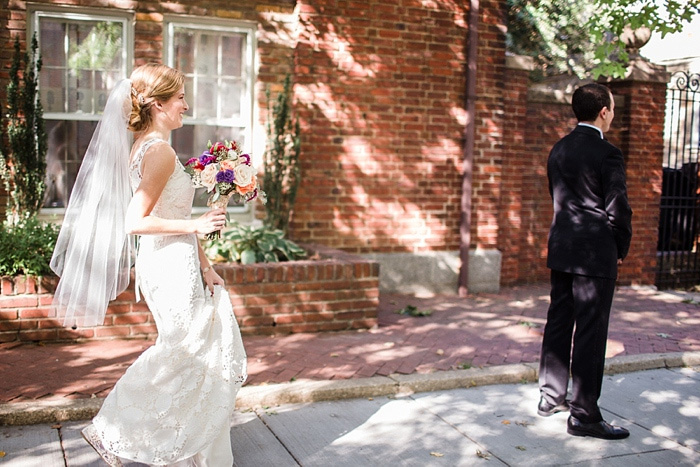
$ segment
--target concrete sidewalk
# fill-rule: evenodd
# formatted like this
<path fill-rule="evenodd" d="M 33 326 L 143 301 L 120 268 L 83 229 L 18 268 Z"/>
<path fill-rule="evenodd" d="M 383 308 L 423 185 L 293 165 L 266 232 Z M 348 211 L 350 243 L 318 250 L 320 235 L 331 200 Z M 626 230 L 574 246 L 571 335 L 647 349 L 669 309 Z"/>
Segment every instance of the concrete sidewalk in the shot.
<path fill-rule="evenodd" d="M 629 439 L 614 442 L 566 435 L 566 413 L 543 418 L 536 415 L 537 387 L 534 383 L 504 384 L 428 392 L 265 407 L 237 412 L 230 432 L 237 466 L 375 466 L 380 465 L 435 466 L 512 465 L 522 466 L 567 465 L 657 466 L 661 465 L 692 466 L 700 464 L 700 367 L 650 370 L 606 376 L 601 400 L 604 416 L 609 422 L 629 428 L 631 435 Z M 62 424 L 0 427 L 0 450 L 6 454 L 0 462 L 8 467 L 99 466 L 99 459 L 78 433 L 87 422 L 67 422 Z"/>

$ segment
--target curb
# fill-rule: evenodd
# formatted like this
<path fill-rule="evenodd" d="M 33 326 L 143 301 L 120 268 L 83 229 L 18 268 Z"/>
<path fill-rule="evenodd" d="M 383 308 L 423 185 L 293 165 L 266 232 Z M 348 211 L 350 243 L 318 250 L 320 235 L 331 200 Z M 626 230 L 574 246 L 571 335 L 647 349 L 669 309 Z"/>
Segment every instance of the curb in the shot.
<path fill-rule="evenodd" d="M 407 395 L 415 393 L 498 384 L 529 383 L 536 382 L 538 375 L 538 362 L 458 370 L 451 370 L 425 374 L 393 375 L 354 379 L 325 381 L 300 381 L 270 385 L 244 387 L 239 391 L 236 402 L 237 410 L 289 404 L 394 395 Z M 0 425 L 27 425 L 91 419 L 99 411 L 104 398 L 21 402 L 0 404 Z M 617 374 L 655 369 L 700 366 L 700 352 L 681 352 L 673 353 L 630 355 L 606 359 L 605 374 Z"/>

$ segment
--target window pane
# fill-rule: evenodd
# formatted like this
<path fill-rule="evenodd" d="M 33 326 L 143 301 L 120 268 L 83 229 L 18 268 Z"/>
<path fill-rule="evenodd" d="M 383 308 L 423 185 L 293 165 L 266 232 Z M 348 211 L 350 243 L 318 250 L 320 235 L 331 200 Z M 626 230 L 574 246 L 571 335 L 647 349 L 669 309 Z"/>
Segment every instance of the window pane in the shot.
<path fill-rule="evenodd" d="M 124 39 L 124 25 L 119 21 L 108 21 L 68 19 L 60 17 L 43 16 L 39 17 L 39 47 L 43 62 L 39 83 L 42 97 L 46 99 L 46 111 L 88 114 L 99 114 L 105 105 L 104 92 L 108 93 L 118 79 L 125 77 L 125 71 L 123 59 Z"/>
<path fill-rule="evenodd" d="M 217 98 L 216 79 L 204 79 L 197 80 L 195 87 L 195 92 L 194 101 L 196 106 L 195 117 L 198 118 L 216 118 Z"/>
<path fill-rule="evenodd" d="M 42 68 L 40 81 L 40 94 L 44 112 L 65 112 L 64 106 L 65 102 L 66 87 L 65 78 L 63 70 L 57 69 L 50 69 Z"/>
<path fill-rule="evenodd" d="M 110 91 L 119 80 L 126 77 L 126 69 L 124 59 L 127 45 L 125 41 L 127 23 L 122 20 L 71 13 L 70 16 L 52 12 L 37 12 L 38 22 L 38 43 L 43 65 L 39 79 L 39 91 L 47 118 L 45 123 L 48 136 L 46 181 L 47 189 L 43 206 L 59 208 L 66 206 L 84 155 L 97 124 L 97 118 L 104 108 Z"/>
<path fill-rule="evenodd" d="M 44 67 L 52 67 L 56 66 L 61 67 L 65 64 L 65 24 L 52 21 L 40 21 L 40 35 L 42 42 L 41 53 L 42 62 Z"/>
<path fill-rule="evenodd" d="M 223 61 L 222 74 L 228 76 L 234 76 L 239 77 L 242 75 L 243 67 L 242 65 L 243 59 L 242 55 L 244 50 L 244 36 L 236 34 L 238 35 L 226 36 L 222 37 L 222 47 Z"/>
<path fill-rule="evenodd" d="M 46 120 L 46 129 L 48 136 L 48 147 L 46 160 L 47 164 L 46 190 L 43 207 L 65 207 L 74 183 L 83 157 L 96 126 L 97 122 L 89 122 Z"/>
<path fill-rule="evenodd" d="M 186 90 L 191 107 L 187 114 L 199 120 L 206 119 L 235 119 L 239 121 L 248 117 L 243 112 L 241 103 L 250 97 L 244 80 L 248 73 L 244 61 L 246 41 L 246 35 L 241 33 L 206 31 L 205 27 L 200 30 L 189 27 L 174 27 L 174 33 L 172 51 L 175 66 L 186 74 Z"/>
<path fill-rule="evenodd" d="M 243 89 L 241 79 L 236 79 L 234 80 L 222 80 L 220 88 L 220 98 L 219 100 L 221 105 L 220 114 L 221 118 L 239 118 L 241 115 L 241 102 L 243 97 L 242 93 Z"/>
<path fill-rule="evenodd" d="M 205 24 L 200 25 L 176 25 L 171 29 L 173 36 L 169 42 L 171 46 L 170 53 L 172 58 L 170 62 L 186 75 L 185 89 L 190 109 L 186 114 L 193 118 L 185 121 L 184 128 L 172 132 L 172 143 L 182 162 L 186 162 L 190 157 L 198 156 L 206 149 L 208 141 L 234 140 L 246 147 L 245 135 L 251 130 L 246 126 L 251 122 L 250 105 L 241 104 L 252 101 L 251 87 L 247 80 L 252 73 L 245 58 L 247 34 L 231 30 L 213 30 Z M 195 196 L 195 206 L 206 206 L 207 194 Z"/>
<path fill-rule="evenodd" d="M 218 73 L 218 63 L 219 59 L 218 48 L 218 36 L 211 34 L 200 34 L 197 46 L 196 59 L 196 70 L 197 74 L 207 76 L 216 76 Z"/>
<path fill-rule="evenodd" d="M 195 34 L 192 32 L 182 31 L 174 37 L 174 60 L 175 68 L 187 74 L 193 73 L 195 64 L 194 51 Z"/>

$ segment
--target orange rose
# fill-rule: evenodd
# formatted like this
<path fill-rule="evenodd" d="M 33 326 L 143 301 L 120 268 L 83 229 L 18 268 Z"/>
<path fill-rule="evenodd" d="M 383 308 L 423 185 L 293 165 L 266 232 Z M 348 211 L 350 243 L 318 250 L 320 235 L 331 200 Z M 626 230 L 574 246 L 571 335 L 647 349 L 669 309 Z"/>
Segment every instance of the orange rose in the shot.
<path fill-rule="evenodd" d="M 236 185 L 236 189 L 239 194 L 243 195 L 253 191 L 256 189 L 257 181 L 256 176 L 253 176 L 251 183 L 245 186 Z"/>
<path fill-rule="evenodd" d="M 236 162 L 226 159 L 228 160 L 223 160 L 219 163 L 222 169 L 234 170 L 237 165 Z"/>

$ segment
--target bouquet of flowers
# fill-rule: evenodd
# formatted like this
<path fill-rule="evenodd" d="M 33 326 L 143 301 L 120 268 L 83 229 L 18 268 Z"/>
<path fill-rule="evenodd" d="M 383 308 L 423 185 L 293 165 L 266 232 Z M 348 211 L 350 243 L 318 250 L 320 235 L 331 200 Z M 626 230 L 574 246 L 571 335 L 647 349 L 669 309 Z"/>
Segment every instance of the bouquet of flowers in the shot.
<path fill-rule="evenodd" d="M 194 187 L 205 187 L 209 195 L 207 205 L 216 208 L 225 208 L 232 197 L 237 202 L 247 203 L 257 198 L 262 199 L 263 205 L 266 201 L 266 195 L 259 187 L 255 168 L 251 165 L 251 158 L 249 154 L 243 154 L 238 144 L 234 141 L 217 142 L 213 144 L 209 140 L 207 149 L 198 157 L 190 158 L 185 165 L 185 170 L 192 178 Z M 206 238 L 210 240 L 220 238 L 220 230 L 207 234 Z"/>

